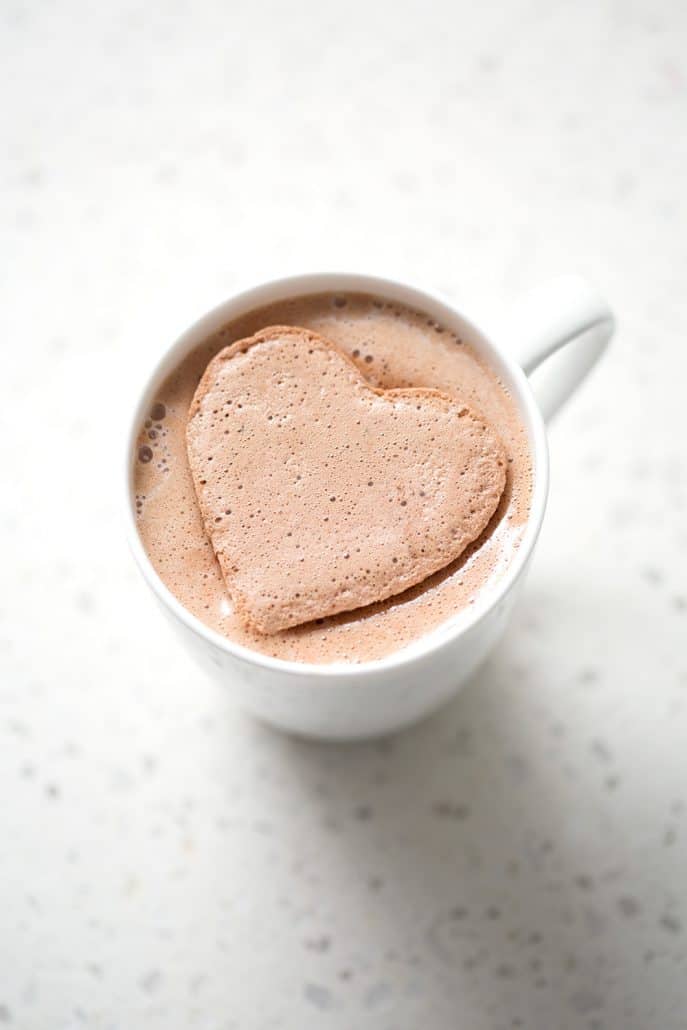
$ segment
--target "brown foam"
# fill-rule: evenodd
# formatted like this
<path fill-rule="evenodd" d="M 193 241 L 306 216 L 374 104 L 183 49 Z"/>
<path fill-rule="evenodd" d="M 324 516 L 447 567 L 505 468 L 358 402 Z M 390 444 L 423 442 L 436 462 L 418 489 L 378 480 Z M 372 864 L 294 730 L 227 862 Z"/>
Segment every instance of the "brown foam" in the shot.
<path fill-rule="evenodd" d="M 165 405 L 165 417 L 143 425 L 135 447 L 149 446 L 154 455 L 147 463 L 136 460 L 134 478 L 139 533 L 152 564 L 168 588 L 189 611 L 215 631 L 252 650 L 287 660 L 317 663 L 370 661 L 404 648 L 469 607 L 480 593 L 491 590 L 503 575 L 519 545 L 529 513 L 532 487 L 531 462 L 527 435 L 512 396 L 467 340 L 460 338 L 419 311 L 372 296 L 357 294 L 316 294 L 259 308 L 227 323 L 186 356 L 160 386 L 154 400 Z M 482 535 L 453 563 L 406 592 L 366 607 L 267 636 L 248 628 L 235 611 L 211 545 L 205 533 L 187 457 L 185 432 L 190 403 L 208 362 L 225 346 L 276 323 L 302 326 L 325 336 L 357 364 L 368 381 L 379 388 L 438 388 L 466 404 L 498 430 L 508 458 L 506 486 L 496 513 Z"/>
<path fill-rule="evenodd" d="M 423 389 L 380 390 L 370 386 L 354 363 L 320 335 L 298 327 L 269 327 L 222 350 L 208 365 L 192 401 L 187 428 L 188 455 L 201 513 L 235 608 L 244 621 L 267 634 L 381 601 L 412 587 L 456 559 L 489 523 L 505 487 L 504 447 L 490 427 L 463 404 L 438 391 Z"/>

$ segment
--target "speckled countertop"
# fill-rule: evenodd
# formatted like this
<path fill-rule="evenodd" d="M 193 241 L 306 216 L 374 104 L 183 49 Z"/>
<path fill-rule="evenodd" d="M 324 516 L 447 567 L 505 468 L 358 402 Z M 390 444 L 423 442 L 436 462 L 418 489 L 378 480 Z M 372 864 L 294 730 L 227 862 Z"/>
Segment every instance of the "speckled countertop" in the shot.
<path fill-rule="evenodd" d="M 685 410 L 687 299 L 685 6 L 676 0 L 566 4 L 547 1 L 369 4 L 41 4 L 7 0 L 2 9 L 2 281 L 0 708 L 0 1025 L 21 1030 L 261 1030 L 271 1028 L 358 1030 L 676 1030 L 687 1025 L 687 493 Z M 177 648 L 125 551 L 118 509 L 123 418 L 143 371 L 178 330 L 241 284 L 280 272 L 331 267 L 379 271 L 442 289 L 473 312 L 509 303 L 524 289 L 555 273 L 576 269 L 594 278 L 620 315 L 613 351 L 552 430 L 552 498 L 541 544 L 518 615 L 485 668 L 447 710 L 409 732 L 379 744 L 330 747 L 285 739 L 248 720 Z"/>

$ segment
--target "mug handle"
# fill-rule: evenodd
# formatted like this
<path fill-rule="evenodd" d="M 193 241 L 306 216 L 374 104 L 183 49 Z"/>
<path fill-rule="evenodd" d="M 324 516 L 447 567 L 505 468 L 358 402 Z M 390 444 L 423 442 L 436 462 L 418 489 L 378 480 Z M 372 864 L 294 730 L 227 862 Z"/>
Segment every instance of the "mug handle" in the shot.
<path fill-rule="evenodd" d="M 536 288 L 525 295 L 502 324 L 501 339 L 529 377 L 535 372 L 531 385 L 545 420 L 549 421 L 579 386 L 606 348 L 614 332 L 615 320 L 612 311 L 590 283 L 581 276 L 568 275 Z"/>

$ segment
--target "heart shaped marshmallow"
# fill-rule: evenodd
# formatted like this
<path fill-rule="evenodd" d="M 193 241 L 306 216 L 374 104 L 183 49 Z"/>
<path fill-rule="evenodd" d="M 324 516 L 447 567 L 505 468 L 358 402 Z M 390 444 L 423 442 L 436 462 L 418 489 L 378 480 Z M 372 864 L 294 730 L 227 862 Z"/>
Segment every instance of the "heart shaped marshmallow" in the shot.
<path fill-rule="evenodd" d="M 322 337 L 302 328 L 275 326 L 225 348 L 210 361 L 191 403 L 187 426 L 188 457 L 203 520 L 236 610 L 243 620 L 265 635 L 399 594 L 455 560 L 486 527 L 498 505 L 506 480 L 505 448 L 492 428 L 464 405 L 438 391 L 422 389 L 377 390 L 369 384 L 352 361 Z"/>

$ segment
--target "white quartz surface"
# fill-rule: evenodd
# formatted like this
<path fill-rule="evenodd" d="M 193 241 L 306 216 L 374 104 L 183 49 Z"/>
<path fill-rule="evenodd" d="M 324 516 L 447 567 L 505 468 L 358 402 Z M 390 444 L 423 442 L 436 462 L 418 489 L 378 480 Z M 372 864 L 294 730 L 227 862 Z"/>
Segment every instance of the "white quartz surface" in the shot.
<path fill-rule="evenodd" d="M 687 1026 L 687 221 L 687 14 L 680 0 L 334 3 L 6 3 L 0 8 L 1 147 L 0 662 L 0 1026 L 20 1030 L 512 1030 L 675 1030 Z M 463 694 L 439 715 L 390 741 L 358 746 L 318 746 L 280 737 L 235 711 L 229 691 L 206 681 L 172 639 L 126 551 L 119 514 L 124 416 L 150 362 L 187 323 L 239 286 L 281 272 L 331 268 L 376 271 L 442 290 L 469 311 L 490 311 L 550 275 L 577 269 L 593 278 L 619 314 L 614 349 L 552 430 L 552 492 L 547 522 L 522 603 L 505 639 Z"/>

